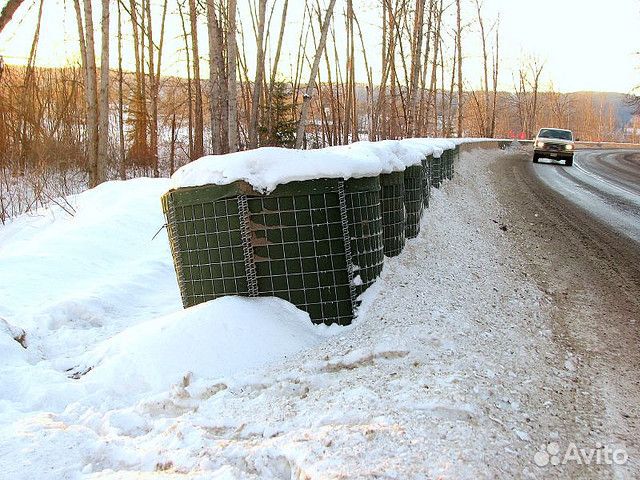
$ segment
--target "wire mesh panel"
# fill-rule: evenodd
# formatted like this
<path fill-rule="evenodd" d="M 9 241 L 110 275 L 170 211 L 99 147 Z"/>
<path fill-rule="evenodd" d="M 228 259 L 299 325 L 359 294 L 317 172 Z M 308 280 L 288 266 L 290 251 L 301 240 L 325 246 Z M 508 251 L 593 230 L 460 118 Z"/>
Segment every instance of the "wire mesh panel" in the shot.
<path fill-rule="evenodd" d="M 422 160 L 423 176 L 423 205 L 425 209 L 429 207 L 430 194 L 431 186 L 431 171 L 430 169 L 432 160 L 432 156 L 427 156 Z"/>
<path fill-rule="evenodd" d="M 443 165 L 442 170 L 442 179 L 450 180 L 452 178 L 452 174 L 451 170 L 453 157 L 452 154 L 452 150 L 446 150 L 443 152 L 442 161 Z"/>
<path fill-rule="evenodd" d="M 453 152 L 452 171 L 452 178 L 455 174 L 455 166 L 456 164 L 459 160 L 460 150 L 460 146 L 458 145 L 457 144 Z"/>
<path fill-rule="evenodd" d="M 223 186 L 209 186 L 181 189 L 164 194 L 163 203 L 178 282 L 185 307 L 230 294 L 280 297 L 307 311 L 314 322 L 348 324 L 353 320 L 356 294 L 370 285 L 379 274 L 382 267 L 382 221 L 379 180 L 375 179 L 349 180 L 325 179 L 291 183 L 278 187 L 268 195 L 260 195 L 244 182 Z M 361 276 L 355 283 L 355 275 Z"/>
<path fill-rule="evenodd" d="M 406 216 L 404 200 L 404 172 L 394 172 L 380 175 L 383 230 L 384 255 L 388 257 L 396 256 L 400 254 L 405 244 L 405 236 Z"/>
<path fill-rule="evenodd" d="M 384 258 L 383 243 L 383 229 L 381 200 L 381 189 L 379 177 L 360 179 L 352 179 L 345 182 L 347 208 L 354 267 L 356 294 L 359 295 L 372 285 L 382 271 Z"/>
<path fill-rule="evenodd" d="M 405 235 L 406 238 L 414 238 L 420 233 L 420 222 L 422 217 L 423 207 L 423 171 L 421 165 L 417 165 L 406 168 L 404 172 L 404 186 L 405 190 L 404 197 L 404 202 L 406 214 Z"/>
<path fill-rule="evenodd" d="M 431 175 L 431 186 L 436 188 L 440 188 L 441 178 L 441 158 L 430 157 L 431 161 L 430 169 Z"/>
<path fill-rule="evenodd" d="M 221 198 L 225 193 L 225 189 L 215 190 L 205 188 L 200 191 L 193 189 L 185 189 L 168 193 L 162 198 L 163 206 L 167 220 L 167 228 L 183 304 L 185 308 L 225 295 L 245 295 L 249 293 L 245 268 L 243 245 L 237 196 Z"/>
<path fill-rule="evenodd" d="M 353 316 L 353 306 L 351 302 L 351 279 L 348 272 L 350 259 L 346 259 L 337 181 L 316 180 L 307 182 L 295 182 L 279 187 L 269 195 L 248 198 L 259 295 L 271 295 L 283 298 L 309 313 L 311 319 L 318 322 L 348 324 Z"/>
<path fill-rule="evenodd" d="M 451 164 L 451 176 L 453 177 L 456 173 L 456 164 L 460 159 L 460 145 L 456 145 L 456 148 L 453 149 L 453 161 Z"/>

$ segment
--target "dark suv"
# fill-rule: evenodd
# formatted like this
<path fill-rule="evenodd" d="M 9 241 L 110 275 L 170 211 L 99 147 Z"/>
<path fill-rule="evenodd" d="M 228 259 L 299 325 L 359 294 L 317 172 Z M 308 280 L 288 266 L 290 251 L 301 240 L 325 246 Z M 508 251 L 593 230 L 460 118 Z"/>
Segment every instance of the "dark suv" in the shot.
<path fill-rule="evenodd" d="M 573 133 L 569 130 L 550 128 L 541 128 L 535 139 L 534 144 L 533 162 L 538 163 L 538 158 L 547 158 L 557 160 L 565 160 L 566 166 L 572 166 L 575 146 L 574 145 Z"/>

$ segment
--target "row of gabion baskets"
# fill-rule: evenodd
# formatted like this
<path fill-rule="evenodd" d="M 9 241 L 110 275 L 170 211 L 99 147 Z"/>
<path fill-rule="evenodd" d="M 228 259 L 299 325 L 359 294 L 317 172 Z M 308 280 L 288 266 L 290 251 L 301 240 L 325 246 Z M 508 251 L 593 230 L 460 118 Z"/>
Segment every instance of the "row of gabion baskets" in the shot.
<path fill-rule="evenodd" d="M 431 187 L 439 187 L 442 180 L 452 178 L 457 150 L 446 150 L 440 158 L 426 157 L 421 164 L 376 177 L 344 180 L 338 179 L 318 179 L 287 183 L 266 194 L 255 192 L 247 182 L 237 181 L 228 185 L 210 185 L 173 189 L 161 198 L 181 296 L 185 308 L 226 295 L 261 296 L 277 296 L 292 303 L 309 314 L 314 323 L 349 325 L 355 315 L 359 295 L 371 286 L 382 270 L 384 258 L 399 255 L 407 239 L 419 235 L 422 213 L 428 207 Z"/>

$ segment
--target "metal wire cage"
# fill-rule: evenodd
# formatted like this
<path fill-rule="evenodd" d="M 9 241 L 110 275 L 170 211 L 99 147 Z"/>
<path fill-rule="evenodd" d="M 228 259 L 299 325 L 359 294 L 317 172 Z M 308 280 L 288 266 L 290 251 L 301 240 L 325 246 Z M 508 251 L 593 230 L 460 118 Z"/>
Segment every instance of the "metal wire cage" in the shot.
<path fill-rule="evenodd" d="M 436 188 L 440 187 L 442 176 L 441 178 L 441 173 L 442 157 L 438 158 L 431 156 L 430 159 L 431 186 Z"/>
<path fill-rule="evenodd" d="M 405 193 L 404 176 L 404 172 L 392 172 L 392 173 L 380 175 L 383 231 L 384 253 L 387 257 L 391 257 L 399 255 L 404 248 L 405 242 L 406 213 L 404 199 Z"/>
<path fill-rule="evenodd" d="M 453 151 L 454 150 L 444 150 L 442 157 L 442 172 L 441 174 L 442 180 L 451 180 L 452 178 Z"/>
<path fill-rule="evenodd" d="M 405 189 L 404 198 L 404 202 L 406 214 L 405 235 L 406 238 L 413 238 L 417 237 L 420 231 L 420 223 L 422 218 L 423 208 L 423 172 L 422 165 L 416 165 L 405 168 L 404 175 L 404 185 Z"/>
<path fill-rule="evenodd" d="M 425 209 L 429 207 L 430 194 L 431 186 L 431 170 L 432 156 L 428 156 L 422 159 L 423 179 L 423 205 Z"/>
<path fill-rule="evenodd" d="M 170 242 L 183 303 L 187 307 L 226 295 L 277 296 L 308 312 L 313 322 L 347 324 L 351 322 L 355 313 L 357 295 L 373 282 L 382 268 L 382 218 L 380 204 L 380 184 L 377 178 L 352 180 L 322 179 L 291 183 L 279 186 L 267 196 L 257 193 L 246 182 L 236 182 L 230 185 L 183 188 L 169 192 L 162 199 Z"/>
<path fill-rule="evenodd" d="M 358 180 L 349 180 L 345 182 L 347 209 L 352 254 L 354 266 L 354 283 L 356 287 L 356 295 L 360 295 L 373 284 L 382 271 L 384 259 L 383 244 L 383 230 L 380 177 Z"/>

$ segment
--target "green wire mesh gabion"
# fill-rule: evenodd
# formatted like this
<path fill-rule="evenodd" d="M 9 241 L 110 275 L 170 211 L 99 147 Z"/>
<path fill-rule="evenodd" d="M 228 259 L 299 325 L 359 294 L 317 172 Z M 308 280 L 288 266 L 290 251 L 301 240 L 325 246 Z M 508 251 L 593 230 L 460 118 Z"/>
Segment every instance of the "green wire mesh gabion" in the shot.
<path fill-rule="evenodd" d="M 430 166 L 431 180 L 431 186 L 436 188 L 440 188 L 441 178 L 441 158 L 436 158 L 432 156 L 430 158 L 431 162 Z"/>
<path fill-rule="evenodd" d="M 417 237 L 420 231 L 420 222 L 422 217 L 423 207 L 423 170 L 421 165 L 416 165 L 405 168 L 404 175 L 404 183 L 405 191 L 404 200 L 406 215 L 405 238 L 413 238 Z"/>
<path fill-rule="evenodd" d="M 451 150 L 444 150 L 442 157 L 442 172 L 441 176 L 444 181 L 444 179 L 451 180 L 452 178 L 452 173 L 453 151 Z"/>
<path fill-rule="evenodd" d="M 427 156 L 422 160 L 423 176 L 423 205 L 425 209 L 429 207 L 430 194 L 431 186 L 431 172 L 430 168 L 432 160 L 432 156 Z"/>
<path fill-rule="evenodd" d="M 187 307 L 226 295 L 275 296 L 285 299 L 308 313 L 315 323 L 350 324 L 354 314 L 356 291 L 353 266 L 357 260 L 364 276 L 362 287 L 370 285 L 382 265 L 382 221 L 379 200 L 380 185 L 375 178 L 348 181 L 325 179 L 291 183 L 280 186 L 268 195 L 257 194 L 246 182 L 236 182 L 232 185 L 183 188 L 167 193 L 163 198 L 163 206 L 167 219 L 167 227 L 183 303 Z M 358 232 L 366 236 L 359 244 Z M 369 225 L 366 229 L 361 226 L 362 221 Z"/>
<path fill-rule="evenodd" d="M 360 282 L 355 282 L 356 296 L 362 293 L 373 284 L 382 271 L 384 259 L 383 244 L 383 230 L 380 177 L 356 180 L 352 179 L 345 182 L 346 198 L 353 263 L 355 268 L 354 277 L 360 277 Z"/>
<path fill-rule="evenodd" d="M 453 151 L 452 170 L 452 179 L 455 174 L 455 166 L 459 159 L 460 149 L 459 145 L 456 145 L 455 149 Z"/>
<path fill-rule="evenodd" d="M 176 273 L 184 307 L 189 307 L 211 299 L 226 295 L 249 295 L 244 257 L 243 240 L 240 222 L 238 201 L 236 189 L 228 186 L 213 188 L 182 189 L 167 193 L 162 198 L 163 209 L 167 220 L 167 227 Z"/>
<path fill-rule="evenodd" d="M 403 249 L 405 244 L 405 236 L 406 216 L 404 200 L 404 172 L 394 172 L 380 175 L 383 230 L 384 253 L 387 257 L 391 257 L 399 255 Z"/>

